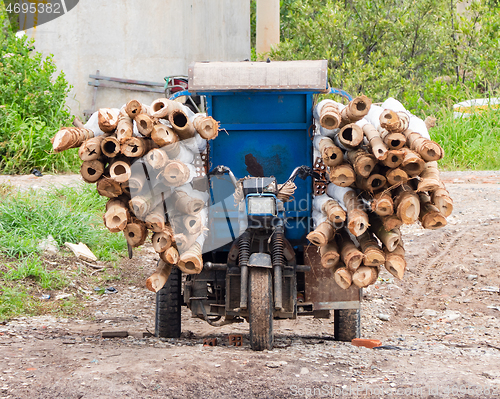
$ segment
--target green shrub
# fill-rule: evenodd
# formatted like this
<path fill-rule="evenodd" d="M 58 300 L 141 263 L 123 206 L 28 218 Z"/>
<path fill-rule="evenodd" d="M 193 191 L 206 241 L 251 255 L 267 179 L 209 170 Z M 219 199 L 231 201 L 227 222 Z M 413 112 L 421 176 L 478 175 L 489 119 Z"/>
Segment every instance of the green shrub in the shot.
<path fill-rule="evenodd" d="M 26 36 L 18 37 L 10 29 L 6 28 L 6 14 L 0 7 L 0 26 L 4 26 L 0 33 L 0 173 L 28 173 L 35 167 L 43 171 L 76 171 L 79 162 L 75 150 L 56 155 L 51 153 L 52 148 L 50 140 L 61 127 L 70 124 L 70 114 L 65 103 L 71 87 L 66 80 L 63 72 L 57 73 L 57 67 L 52 56 L 45 57 L 40 53 L 34 51 L 34 41 L 28 40 Z"/>

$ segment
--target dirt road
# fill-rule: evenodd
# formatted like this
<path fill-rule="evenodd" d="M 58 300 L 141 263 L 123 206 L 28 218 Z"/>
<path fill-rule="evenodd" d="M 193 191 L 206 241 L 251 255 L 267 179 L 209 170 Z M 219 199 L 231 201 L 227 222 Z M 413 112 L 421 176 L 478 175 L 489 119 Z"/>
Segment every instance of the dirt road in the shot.
<path fill-rule="evenodd" d="M 248 324 L 233 324 L 217 329 L 200 320 L 191 318 L 187 310 L 183 310 L 183 337 L 177 341 L 143 337 L 143 333 L 154 330 L 154 295 L 147 291 L 141 282 L 154 268 L 154 255 L 148 248 L 121 266 L 136 276 L 113 283 L 119 293 L 107 295 L 94 294 L 91 287 L 79 287 L 87 293 L 86 311 L 90 319 L 59 319 L 49 316 L 16 319 L 0 327 L 0 398 L 233 398 L 350 397 L 357 398 L 416 397 L 484 398 L 500 396 L 500 209 L 500 172 L 468 173 L 442 173 L 455 202 L 455 210 L 446 227 L 436 231 L 426 231 L 416 226 L 406 228 L 403 235 L 407 251 L 408 269 L 404 281 L 396 281 L 384 270 L 378 283 L 364 291 L 362 310 L 362 337 L 380 339 L 386 349 L 367 349 L 333 341 L 333 320 L 304 317 L 293 321 L 275 322 L 276 348 L 271 351 L 251 352 L 248 342 Z M 102 330 L 126 330 L 132 335 L 126 338 L 101 339 Z M 228 346 L 228 333 L 242 333 L 245 339 L 243 347 Z M 202 343 L 205 337 L 217 337 L 218 347 L 204 347 Z"/>

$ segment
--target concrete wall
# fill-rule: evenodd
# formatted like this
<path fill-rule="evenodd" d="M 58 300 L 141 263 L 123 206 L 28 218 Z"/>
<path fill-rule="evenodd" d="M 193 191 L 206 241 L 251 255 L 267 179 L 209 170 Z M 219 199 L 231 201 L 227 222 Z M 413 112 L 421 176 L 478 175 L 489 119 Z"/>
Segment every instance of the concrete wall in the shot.
<path fill-rule="evenodd" d="M 88 75 L 100 70 L 101 75 L 132 79 L 161 82 L 165 76 L 176 74 L 187 75 L 188 64 L 194 61 L 239 61 L 250 57 L 250 1 L 243 0 L 80 0 L 77 6 L 66 14 L 50 22 L 26 31 L 27 35 L 35 39 L 36 50 L 48 54 L 53 54 L 58 67 L 65 72 L 68 80 L 74 87 L 68 104 L 75 115 L 80 115 L 91 106 L 94 88 L 88 85 Z M 119 107 L 129 100 L 135 98 L 148 104 L 160 95 L 105 88 L 98 88 L 96 107 Z"/>

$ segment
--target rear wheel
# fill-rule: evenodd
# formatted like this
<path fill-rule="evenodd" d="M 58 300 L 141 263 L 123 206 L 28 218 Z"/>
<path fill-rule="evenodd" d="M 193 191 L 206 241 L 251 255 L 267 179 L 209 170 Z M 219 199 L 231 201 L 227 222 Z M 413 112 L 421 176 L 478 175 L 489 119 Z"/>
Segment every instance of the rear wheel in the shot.
<path fill-rule="evenodd" d="M 272 281 L 271 270 L 263 268 L 249 268 L 249 317 L 250 343 L 252 350 L 260 351 L 266 349 L 272 349 L 273 343 L 273 304 Z"/>
<path fill-rule="evenodd" d="M 360 337 L 360 309 L 339 309 L 334 311 L 334 336 L 336 340 L 341 341 L 350 341 L 353 339 Z"/>
<path fill-rule="evenodd" d="M 170 338 L 179 338 L 181 334 L 181 305 L 182 301 L 181 292 L 181 281 L 182 273 L 177 267 L 173 266 L 169 277 L 163 288 L 158 291 L 156 295 L 156 309 L 155 334 L 157 337 Z"/>

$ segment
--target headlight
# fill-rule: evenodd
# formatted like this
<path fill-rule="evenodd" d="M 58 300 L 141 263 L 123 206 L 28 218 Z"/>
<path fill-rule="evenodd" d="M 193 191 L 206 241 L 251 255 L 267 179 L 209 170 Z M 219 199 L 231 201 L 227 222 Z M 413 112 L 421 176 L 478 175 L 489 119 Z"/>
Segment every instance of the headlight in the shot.
<path fill-rule="evenodd" d="M 248 199 L 248 214 L 267 214 L 276 215 L 276 205 L 275 198 L 267 196 L 259 197 L 255 196 Z"/>

